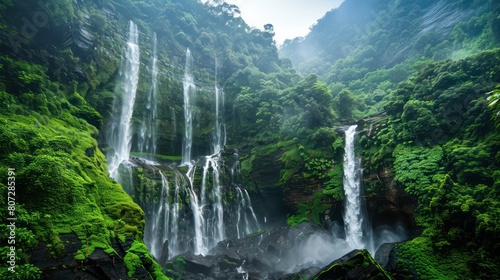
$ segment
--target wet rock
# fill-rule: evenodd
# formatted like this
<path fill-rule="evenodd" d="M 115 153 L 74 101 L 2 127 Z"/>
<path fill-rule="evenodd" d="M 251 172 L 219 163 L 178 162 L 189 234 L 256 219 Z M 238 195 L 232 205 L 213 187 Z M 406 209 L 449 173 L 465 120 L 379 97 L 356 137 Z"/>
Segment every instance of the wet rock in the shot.
<path fill-rule="evenodd" d="M 158 261 L 160 265 L 162 265 L 167 261 L 169 252 L 168 244 L 168 240 L 165 240 L 163 244 L 161 255 Z"/>
<path fill-rule="evenodd" d="M 211 256 L 179 256 L 172 259 L 183 258 L 184 264 L 183 279 L 197 279 L 200 274 L 204 275 L 206 279 L 242 279 L 248 275 L 248 279 L 279 279 L 293 271 L 299 271 L 304 275 L 312 275 L 319 269 L 318 256 L 326 258 L 320 265 L 324 265 L 330 261 L 323 251 L 313 252 L 311 256 L 303 256 L 303 249 L 308 246 L 308 241 L 315 236 L 322 238 L 328 236 L 333 239 L 330 232 L 313 223 L 302 223 L 294 227 L 279 227 L 269 232 L 265 232 L 245 238 L 232 240 L 225 240 L 221 242 L 210 252 Z M 173 269 L 173 264 L 166 269 Z"/>
<path fill-rule="evenodd" d="M 363 249 L 364 250 L 354 250 L 347 254 L 341 258 L 336 260 L 325 266 L 317 273 L 309 278 L 317 280 L 342 279 L 391 279 L 389 275 L 376 263 L 367 250 Z"/>
<path fill-rule="evenodd" d="M 122 244 L 117 237 L 111 240 L 111 245 L 116 253 L 111 255 L 106 254 L 102 249 L 96 248 L 92 254 L 82 261 L 76 261 L 75 256 L 82 246 L 81 242 L 75 234 L 65 234 L 58 236 L 64 246 L 61 256 L 56 257 L 51 253 L 51 248 L 48 248 L 47 244 L 40 242 L 38 248 L 33 251 L 31 255 L 31 263 L 41 270 L 43 279 L 129 279 L 127 273 L 128 271 L 123 261 L 123 257 L 125 256 L 126 250 L 130 249 L 131 245 L 134 240 L 130 237 L 126 239 Z M 133 277 L 139 279 L 144 279 L 149 278 L 150 272 L 147 270 L 151 267 L 138 267 L 135 272 Z"/>
<path fill-rule="evenodd" d="M 397 261 L 394 251 L 394 248 L 396 243 L 383 243 L 378 249 L 375 254 L 375 260 L 386 270 L 391 271 L 395 269 L 396 269 Z"/>
<path fill-rule="evenodd" d="M 194 274 L 202 274 L 208 276 L 211 272 L 214 265 L 212 262 L 213 262 L 213 258 L 211 257 L 193 256 L 187 256 L 189 257 L 184 257 L 186 271 L 187 271 Z"/>

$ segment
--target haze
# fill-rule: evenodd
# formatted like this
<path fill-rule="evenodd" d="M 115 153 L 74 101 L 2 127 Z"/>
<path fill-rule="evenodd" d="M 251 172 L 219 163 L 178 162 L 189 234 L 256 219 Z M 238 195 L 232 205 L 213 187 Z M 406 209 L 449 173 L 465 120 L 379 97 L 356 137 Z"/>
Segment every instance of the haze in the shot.
<path fill-rule="evenodd" d="M 242 17 L 248 25 L 258 28 L 262 30 L 264 25 L 269 23 L 273 24 L 275 35 L 274 39 L 279 47 L 285 40 L 307 35 L 310 27 L 328 11 L 339 6 L 344 0 L 226 0 L 225 2 L 237 5 L 240 8 Z"/>

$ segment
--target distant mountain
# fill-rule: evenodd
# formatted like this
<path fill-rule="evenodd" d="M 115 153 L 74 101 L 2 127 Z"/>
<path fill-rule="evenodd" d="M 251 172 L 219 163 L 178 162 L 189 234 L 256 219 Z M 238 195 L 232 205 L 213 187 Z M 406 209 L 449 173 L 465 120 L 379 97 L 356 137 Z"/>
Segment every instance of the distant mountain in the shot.
<path fill-rule="evenodd" d="M 279 54 L 290 59 L 304 75 L 314 71 L 321 76 L 327 77 L 339 68 L 356 67 L 363 73 L 380 68 L 388 68 L 416 56 L 435 60 L 464 57 L 479 50 L 489 49 L 498 46 L 499 36 L 498 2 L 490 0 L 486 1 L 472 0 L 457 1 L 449 0 L 430 1 L 426 0 L 421 1 L 413 0 L 406 1 L 390 0 L 347 0 L 338 8 L 330 11 L 314 25 L 306 37 L 286 41 Z M 329 81 L 337 80 L 330 76 Z"/>

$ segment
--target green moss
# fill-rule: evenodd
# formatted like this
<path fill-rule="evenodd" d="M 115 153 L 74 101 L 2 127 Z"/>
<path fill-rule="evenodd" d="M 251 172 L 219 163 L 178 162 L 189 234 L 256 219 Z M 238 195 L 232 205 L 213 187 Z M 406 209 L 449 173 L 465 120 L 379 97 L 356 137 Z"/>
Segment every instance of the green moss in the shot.
<path fill-rule="evenodd" d="M 167 280 L 168 278 L 163 274 L 160 266 L 154 260 L 153 256 L 149 252 L 147 248 L 143 242 L 134 241 L 131 246 L 126 252 L 126 254 L 124 257 L 124 261 L 128 271 L 127 275 L 132 278 L 137 268 L 142 267 L 146 269 L 152 275 L 154 275 L 154 279 L 162 279 Z"/>
<path fill-rule="evenodd" d="M 283 164 L 283 167 L 281 171 L 280 182 L 283 184 L 289 181 L 293 175 L 297 173 L 303 164 L 303 160 L 300 154 L 298 145 L 291 145 L 293 146 L 288 146 L 286 150 L 282 154 L 280 160 Z"/>
<path fill-rule="evenodd" d="M 369 269 L 367 274 L 362 276 L 366 279 L 392 279 L 388 273 L 372 258 L 370 254 L 366 249 L 362 249 L 355 253 L 351 258 L 344 262 L 336 261 L 334 262 L 328 267 L 319 272 L 314 278 L 315 280 L 330 279 L 343 279 L 347 276 L 350 271 L 359 269 L 360 266 L 365 269 L 372 266 L 376 269 Z"/>
<path fill-rule="evenodd" d="M 132 278 L 137 268 L 142 266 L 141 258 L 137 255 L 131 252 L 127 252 L 127 253 L 124 258 L 125 265 L 127 268 L 127 275 Z"/>
<path fill-rule="evenodd" d="M 63 115 L 62 119 L 52 118 L 42 124 L 34 115 L 7 115 L 0 116 L 0 123 L 4 123 L 0 132 L 0 139 L 12 137 L 12 142 L 3 148 L 10 152 L 8 157 L 0 156 L 0 164 L 4 163 L 16 168 L 17 175 L 16 179 L 20 210 L 23 204 L 28 208 L 26 214 L 19 212 L 19 219 L 29 221 L 26 225 L 35 233 L 38 239 L 48 241 L 49 254 L 55 258 L 62 257 L 64 246 L 57 237 L 61 234 L 75 233 L 82 242 L 82 246 L 75 256 L 75 260 L 83 260 L 99 248 L 110 254 L 115 253 L 110 241 L 116 233 L 123 237 L 130 236 L 141 239 L 144 226 L 143 212 L 123 190 L 121 186 L 109 179 L 104 155 L 97 149 L 97 141 L 90 135 L 95 135 L 95 129 L 69 114 Z M 86 153 L 90 148 L 94 152 L 90 154 Z"/>
<path fill-rule="evenodd" d="M 173 262 L 167 262 L 165 266 L 166 266 L 166 275 L 173 278 L 174 279 L 182 279 L 185 271 L 185 261 L 183 258 L 179 257 Z"/>
<path fill-rule="evenodd" d="M 150 157 L 150 156 L 158 159 L 163 161 L 167 161 L 180 162 L 182 158 L 182 156 L 171 155 L 167 155 L 155 154 L 155 155 L 144 153 L 135 152 L 131 152 L 131 156 L 142 157 L 146 157 L 146 158 Z"/>
<path fill-rule="evenodd" d="M 320 218 L 321 214 L 325 212 L 326 210 L 330 208 L 330 205 L 324 203 L 323 199 L 325 198 L 321 191 L 314 193 L 314 200 L 308 203 L 298 204 L 296 214 L 292 215 L 287 218 L 287 223 L 291 228 L 303 222 L 312 221 L 318 225 L 322 226 L 322 222 Z"/>

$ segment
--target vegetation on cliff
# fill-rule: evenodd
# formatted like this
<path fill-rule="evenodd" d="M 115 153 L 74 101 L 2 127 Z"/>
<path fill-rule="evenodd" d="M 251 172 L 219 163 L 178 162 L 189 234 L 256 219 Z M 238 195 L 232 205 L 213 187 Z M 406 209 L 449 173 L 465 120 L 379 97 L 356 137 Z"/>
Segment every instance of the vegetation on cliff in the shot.
<path fill-rule="evenodd" d="M 498 211 L 499 157 L 500 139 L 498 131 L 494 124 L 494 110 L 488 107 L 487 98 L 489 93 L 500 81 L 498 65 L 500 50 L 484 51 L 475 56 L 455 61 L 448 60 L 440 63 L 430 63 L 409 80 L 399 85 L 390 98 L 385 108 L 388 116 L 386 122 L 375 130 L 371 136 L 364 136 L 360 141 L 368 172 L 378 173 L 389 166 L 397 184 L 418 199 L 417 224 L 425 230 L 420 237 L 399 246 L 400 265 L 411 267 L 424 279 L 452 273 L 458 277 L 494 279 L 498 277 L 498 245 L 494 240 L 499 233 L 498 222 Z"/>
<path fill-rule="evenodd" d="M 102 140 L 110 114 L 127 22 L 132 19 L 140 28 L 141 65 L 136 107 L 143 108 L 150 90 L 151 71 L 148 67 L 153 31 L 159 36 L 158 56 L 161 63 L 158 92 L 159 159 L 178 159 L 183 127 L 182 73 L 186 48 L 193 52 L 197 92 L 195 119 L 202 128 L 195 131 L 195 154 L 204 154 L 210 146 L 212 111 L 211 92 L 216 82 L 224 89 L 225 103 L 224 107 L 228 136 L 226 149 L 239 149 L 244 182 L 256 194 L 272 190 L 284 198 L 290 209 L 288 224 L 292 226 L 307 220 L 323 225 L 326 212 L 343 200 L 342 181 L 343 136 L 334 128 L 383 111 L 387 117 L 373 126 L 367 123 L 359 140 L 366 175 L 377 174 L 365 180 L 368 196 L 384 193 L 391 187 L 382 183 L 378 175 L 383 173 L 393 177 L 397 188 L 417 198 L 416 223 L 423 231 L 421 236 L 397 247 L 398 267 L 393 273 L 396 278 L 409 276 L 414 271 L 423 279 L 449 276 L 500 279 L 498 189 L 500 180 L 499 91 L 500 65 L 498 5 L 496 1 L 388 1 L 347 0 L 340 8 L 330 12 L 313 27 L 307 38 L 288 43 L 280 52 L 288 58 L 280 58 L 273 42 L 272 25 L 262 31 L 250 28 L 241 18 L 238 7 L 218 1 L 211 4 L 190 1 L 81 1 L 2 1 L 0 9 L 0 192 L 6 198 L 9 190 L 7 168 L 15 168 L 16 204 L 16 258 L 18 280 L 41 277 L 43 273 L 30 262 L 30 254 L 42 241 L 54 259 L 61 258 L 65 244 L 60 239 L 60 234 L 75 233 L 83 245 L 73 259 L 84 262 L 97 248 L 114 257 L 113 241 L 135 240 L 123 259 L 131 278 L 140 267 L 146 267 L 151 278 L 166 278 L 142 242 L 144 225 L 143 212 L 115 181 L 109 178 L 103 151 L 107 148 Z M 6 263 L 10 249 L 6 242 L 10 232 L 5 226 L 1 231 L 1 278 L 9 278 Z M 184 262 L 180 259 L 167 267 L 169 275 L 178 276 Z M 133 118 L 135 130 L 140 126 L 142 111 L 136 109 Z M 0 217 L 5 222 L 9 213 L 3 210 Z M 0 207 L 7 210 L 7 200 L 1 200 Z M 359 15 L 343 18 L 342 13 Z"/>

